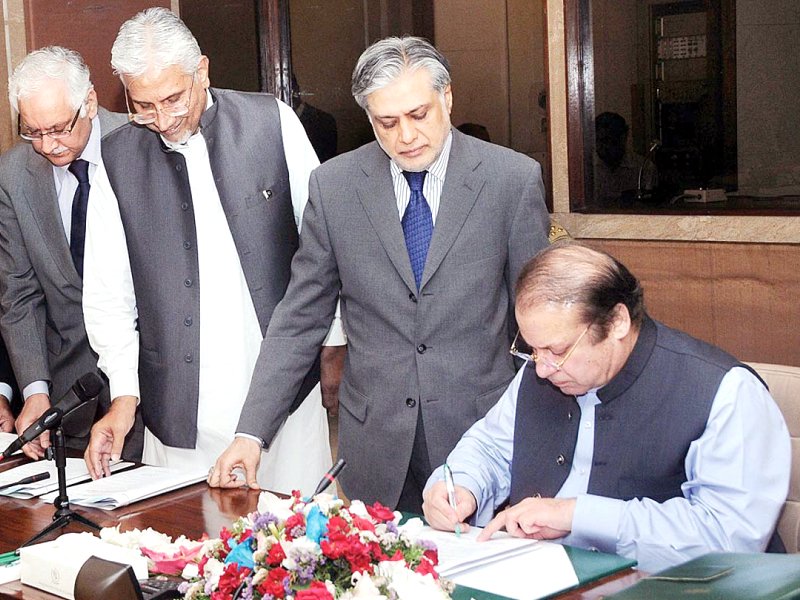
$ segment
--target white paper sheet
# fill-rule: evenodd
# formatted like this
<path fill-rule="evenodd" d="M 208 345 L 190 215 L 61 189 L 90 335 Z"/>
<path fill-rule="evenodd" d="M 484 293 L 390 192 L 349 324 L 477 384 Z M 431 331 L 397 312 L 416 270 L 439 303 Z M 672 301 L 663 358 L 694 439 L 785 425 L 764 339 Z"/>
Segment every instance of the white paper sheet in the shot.
<path fill-rule="evenodd" d="M 16 433 L 0 432 L 0 450 L 5 450 L 10 444 L 16 440 L 18 436 Z M 21 449 L 16 452 L 12 455 L 17 455 L 23 451 Z"/>
<path fill-rule="evenodd" d="M 419 535 L 420 539 L 428 539 L 436 544 L 439 552 L 439 565 L 437 569 L 440 575 L 458 584 L 520 600 L 535 600 L 577 585 L 579 581 L 569 558 L 561 545 L 550 542 L 514 538 L 501 531 L 485 542 L 477 542 L 476 538 L 481 529 L 472 526 L 469 531 L 457 538 L 453 532 L 444 532 L 427 529 Z"/>
<path fill-rule="evenodd" d="M 72 504 L 111 510 L 205 480 L 207 476 L 207 471 L 169 469 L 155 466 L 142 466 L 137 468 L 71 487 L 69 491 L 69 497 Z M 54 494 L 41 497 L 46 502 L 52 501 Z"/>
<path fill-rule="evenodd" d="M 57 468 L 54 461 L 46 460 L 41 460 L 24 464 L 9 470 L 0 473 L 0 485 L 9 484 L 34 475 L 45 472 L 49 474 L 49 478 L 33 483 L 20 486 L 14 486 L 0 491 L 0 495 L 4 495 L 16 498 L 26 499 L 31 498 L 58 490 Z M 68 486 L 90 479 L 84 459 L 74 458 L 67 458 L 65 470 L 66 482 Z M 133 465 L 128 462 L 120 462 L 111 466 L 111 470 L 116 471 Z"/>

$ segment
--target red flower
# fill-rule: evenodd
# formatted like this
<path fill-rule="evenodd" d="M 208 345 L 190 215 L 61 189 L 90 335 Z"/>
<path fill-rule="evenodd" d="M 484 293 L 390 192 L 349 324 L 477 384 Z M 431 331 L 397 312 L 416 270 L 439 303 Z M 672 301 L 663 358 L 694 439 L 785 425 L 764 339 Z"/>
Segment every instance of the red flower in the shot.
<path fill-rule="evenodd" d="M 284 583 L 289 575 L 287 570 L 280 567 L 277 567 L 270 570 L 266 579 L 259 584 L 257 588 L 259 593 L 263 595 L 270 594 L 276 598 L 284 598 L 285 594 Z"/>
<path fill-rule="evenodd" d="M 331 541 L 339 541 L 344 540 L 347 536 L 349 525 L 345 519 L 339 516 L 333 516 L 328 521 L 328 527 L 327 538 Z"/>
<path fill-rule="evenodd" d="M 394 517 L 393 511 L 377 502 L 376 502 L 371 506 L 366 506 L 368 514 L 374 519 L 380 522 L 384 522 L 393 521 Z"/>
<path fill-rule="evenodd" d="M 305 516 L 301 513 L 293 513 L 286 521 L 284 527 L 284 536 L 290 541 L 300 536 L 305 534 Z M 297 536 L 293 533 L 299 528 Z"/>
<path fill-rule="evenodd" d="M 229 563 L 225 568 L 220 578 L 217 591 L 212 594 L 212 600 L 224 600 L 231 597 L 243 579 L 250 574 L 250 568 L 242 567 L 235 563 Z"/>
<path fill-rule="evenodd" d="M 297 591 L 295 595 L 295 600 L 333 600 L 333 597 L 327 589 L 324 583 L 319 581 L 312 581 L 310 588 Z"/>
<path fill-rule="evenodd" d="M 343 555 L 346 548 L 346 543 L 342 541 L 333 542 L 323 539 L 320 542 L 320 547 L 323 554 L 326 557 L 334 560 L 339 558 Z"/>
<path fill-rule="evenodd" d="M 414 570 L 418 573 L 422 575 L 430 574 L 435 578 L 433 579 L 438 579 L 438 574 L 435 569 L 436 562 L 430 560 L 424 555 L 418 566 Z M 425 554 L 427 555 L 427 551 Z"/>
<path fill-rule="evenodd" d="M 344 556 L 350 565 L 352 572 L 361 572 L 363 571 L 373 573 L 373 567 L 371 557 L 369 551 L 369 547 L 356 539 L 354 539 L 345 547 Z"/>
<path fill-rule="evenodd" d="M 270 548 L 267 555 L 266 560 L 267 564 L 272 567 L 276 567 L 280 565 L 282 561 L 287 557 L 280 543 L 274 543 Z"/>
<path fill-rule="evenodd" d="M 223 527 L 220 533 L 220 538 L 224 543 L 225 541 L 225 545 L 227 548 L 227 541 L 232 537 L 232 533 L 225 527 Z"/>
<path fill-rule="evenodd" d="M 370 521 L 362 517 L 354 516 L 352 518 L 352 523 L 355 528 L 360 531 L 369 531 L 374 533 L 375 529 L 374 524 Z"/>
<path fill-rule="evenodd" d="M 438 550 L 428 549 L 423 554 L 423 558 L 431 562 L 434 567 L 439 564 L 438 557 Z"/>

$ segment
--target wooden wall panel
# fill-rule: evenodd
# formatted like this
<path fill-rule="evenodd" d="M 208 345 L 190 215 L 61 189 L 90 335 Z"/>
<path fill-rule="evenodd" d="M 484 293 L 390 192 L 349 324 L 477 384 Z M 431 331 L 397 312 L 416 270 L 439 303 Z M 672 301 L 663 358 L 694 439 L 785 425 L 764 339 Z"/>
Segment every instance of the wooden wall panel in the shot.
<path fill-rule="evenodd" d="M 800 245 L 790 245 L 603 240 L 583 240 L 587 244 L 610 253 L 623 262 L 643 283 L 648 311 L 655 318 L 723 348 L 743 360 L 800 365 Z"/>
<path fill-rule="evenodd" d="M 101 2 L 94 0 L 25 0 L 25 16 L 28 51 L 51 45 L 61 45 L 80 52 L 90 69 L 93 82 L 101 105 L 116 112 L 126 112 L 123 90 L 118 78 L 113 75 L 110 63 L 110 49 L 122 23 L 140 11 L 152 6 L 172 7 L 170 0 L 105 0 Z"/>

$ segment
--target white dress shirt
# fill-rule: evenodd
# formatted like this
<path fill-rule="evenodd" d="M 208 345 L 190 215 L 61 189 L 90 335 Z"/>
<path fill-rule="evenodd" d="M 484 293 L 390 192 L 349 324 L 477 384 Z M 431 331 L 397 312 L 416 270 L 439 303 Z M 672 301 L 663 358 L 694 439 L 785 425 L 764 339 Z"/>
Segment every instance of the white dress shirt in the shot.
<path fill-rule="evenodd" d="M 192 195 L 197 236 L 199 279 L 214 284 L 200 286 L 200 380 L 198 406 L 198 437 L 195 450 L 166 447 L 147 430 L 143 462 L 169 466 L 210 466 L 232 440 L 259 351 L 262 337 L 252 300 L 212 174 L 206 143 L 200 130 L 184 144 L 172 147 L 184 156 Z M 99 355 L 99 366 L 109 377 L 112 399 L 126 394 L 139 397 L 137 309 L 125 237 L 116 198 L 104 170 L 92 187 L 87 229 L 84 287 L 84 309 L 87 331 L 92 346 Z M 310 397 L 287 421 L 266 456 L 262 456 L 259 479 L 271 489 L 288 492 L 295 488 L 310 493 L 330 462 L 326 415 L 321 403 L 317 386 L 316 397 Z M 310 172 L 319 164 L 300 122 L 288 106 L 278 101 L 283 146 L 288 170 L 296 225 L 300 228 Z M 336 318 L 330 337 L 334 343 L 343 341 L 340 320 Z M 280 450 L 282 445 L 295 446 L 294 452 Z M 305 454 L 296 451 L 297 444 L 302 444 Z"/>
<path fill-rule="evenodd" d="M 433 164 L 428 167 L 426 176 L 423 185 L 423 195 L 428 203 L 432 216 L 432 221 L 435 226 L 438 213 L 445 176 L 449 160 L 449 156 L 452 143 L 452 132 L 447 136 L 441 152 Z M 411 191 L 402 169 L 396 162 L 390 160 L 390 168 L 399 216 L 401 220 L 410 200 Z"/>

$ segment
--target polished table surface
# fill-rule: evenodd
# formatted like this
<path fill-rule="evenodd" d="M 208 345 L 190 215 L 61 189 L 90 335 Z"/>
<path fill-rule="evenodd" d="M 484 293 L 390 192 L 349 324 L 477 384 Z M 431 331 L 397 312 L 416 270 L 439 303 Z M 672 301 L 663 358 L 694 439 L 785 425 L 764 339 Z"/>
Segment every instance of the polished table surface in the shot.
<path fill-rule="evenodd" d="M 78 512 L 102 527 L 119 525 L 122 530 L 153 528 L 174 538 L 182 534 L 197 540 L 204 532 L 216 537 L 222 527 L 229 525 L 239 516 L 256 510 L 259 492 L 246 489 L 221 490 L 210 488 L 203 482 L 153 498 L 111 511 L 72 506 Z M 0 497 L 0 553 L 10 551 L 18 547 L 47 526 L 52 520 L 55 508 L 38 500 L 22 500 Z M 636 570 L 626 569 L 615 574 L 577 589 L 562 594 L 556 597 L 567 599 L 595 600 L 632 585 L 643 576 Z M 24 585 L 18 581 L 0 586 L 0 598 L 27 599 L 52 599 L 54 596 Z M 81 524 L 71 523 L 62 532 L 74 532 L 87 531 Z M 18 463 L 18 459 L 13 459 L 8 466 Z"/>

